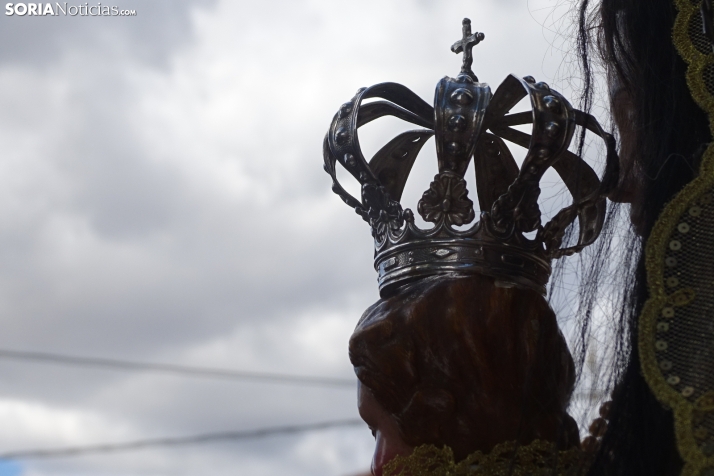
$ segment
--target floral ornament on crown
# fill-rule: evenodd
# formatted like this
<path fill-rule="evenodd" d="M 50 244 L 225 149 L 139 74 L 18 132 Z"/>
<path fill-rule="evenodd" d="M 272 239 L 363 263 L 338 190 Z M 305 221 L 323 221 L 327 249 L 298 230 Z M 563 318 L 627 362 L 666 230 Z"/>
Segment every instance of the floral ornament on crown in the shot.
<path fill-rule="evenodd" d="M 468 197 L 467 183 L 464 179 L 448 172 L 436 175 L 428 190 L 423 195 L 418 204 L 418 211 L 426 222 L 439 223 L 445 220 L 448 225 L 459 226 L 469 223 L 474 219 L 475 215 L 472 202 Z"/>
<path fill-rule="evenodd" d="M 373 237 L 378 241 L 382 241 L 389 229 L 394 232 L 400 229 L 404 223 L 405 219 L 405 213 L 399 203 L 390 199 L 385 187 L 368 183 L 363 185 L 362 190 L 362 194 L 364 207 L 362 211 L 363 218 L 368 221 L 372 229 Z"/>

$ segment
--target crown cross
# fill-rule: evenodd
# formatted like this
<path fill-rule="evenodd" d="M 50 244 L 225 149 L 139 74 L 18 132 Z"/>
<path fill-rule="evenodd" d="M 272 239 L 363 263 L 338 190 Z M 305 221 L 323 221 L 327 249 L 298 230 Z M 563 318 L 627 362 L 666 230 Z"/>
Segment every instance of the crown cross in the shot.
<path fill-rule="evenodd" d="M 485 39 L 484 33 L 478 32 L 471 34 L 471 20 L 465 17 L 462 23 L 462 39 L 454 43 L 451 47 L 451 51 L 457 54 L 464 52 L 463 61 L 461 70 L 461 74 L 471 77 L 473 80 L 478 81 L 478 79 L 472 71 L 473 57 L 471 49 Z"/>

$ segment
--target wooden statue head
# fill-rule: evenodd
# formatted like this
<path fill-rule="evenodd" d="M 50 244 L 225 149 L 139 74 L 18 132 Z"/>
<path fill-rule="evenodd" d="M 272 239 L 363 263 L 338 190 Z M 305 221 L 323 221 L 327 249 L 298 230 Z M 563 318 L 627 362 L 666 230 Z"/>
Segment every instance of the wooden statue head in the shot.
<path fill-rule="evenodd" d="M 413 448 L 424 444 L 449 445 L 458 460 L 477 450 L 486 451 L 505 441 L 518 441 L 526 445 L 535 439 L 554 441 L 562 448 L 579 445 L 577 425 L 566 412 L 575 377 L 573 361 L 552 310 L 542 295 L 529 289 L 497 287 L 491 277 L 475 275 L 468 277 L 432 277 L 407 286 L 394 296 L 382 299 L 366 310 L 350 340 L 349 351 L 358 379 L 395 424 L 402 442 Z"/>

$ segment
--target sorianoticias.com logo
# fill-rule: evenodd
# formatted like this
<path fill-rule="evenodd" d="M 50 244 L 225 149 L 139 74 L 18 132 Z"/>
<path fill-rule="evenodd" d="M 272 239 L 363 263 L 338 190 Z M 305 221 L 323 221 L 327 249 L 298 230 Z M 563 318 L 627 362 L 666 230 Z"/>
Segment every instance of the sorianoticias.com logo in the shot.
<path fill-rule="evenodd" d="M 88 2 L 80 5 L 69 5 L 68 2 L 57 2 L 53 3 L 47 2 L 41 3 L 6 3 L 5 8 L 5 15 L 10 16 L 115 16 L 136 16 L 136 11 L 121 9 L 116 6 L 109 6 L 99 3 L 90 5 Z"/>

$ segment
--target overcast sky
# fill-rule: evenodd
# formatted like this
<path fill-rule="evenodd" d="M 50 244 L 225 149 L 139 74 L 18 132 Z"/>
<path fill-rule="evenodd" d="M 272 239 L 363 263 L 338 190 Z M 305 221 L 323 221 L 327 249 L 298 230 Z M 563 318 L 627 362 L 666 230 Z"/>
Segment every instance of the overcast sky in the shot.
<path fill-rule="evenodd" d="M 136 0 L 102 4 L 137 10 L 132 17 L 0 16 L 0 348 L 355 379 L 346 353 L 348 337 L 363 310 L 378 298 L 369 227 L 330 191 L 330 179 L 322 170 L 322 140 L 334 113 L 359 88 L 388 80 L 403 83 L 430 102 L 438 79 L 458 73 L 461 60 L 448 49 L 461 35 L 461 18 L 468 16 L 487 39 L 474 50 L 474 72 L 495 88 L 510 72 L 549 81 L 568 95 L 570 41 L 563 37 L 564 0 L 332 0 Z M 355 388 L 317 389 L 270 383 L 220 381 L 158 374 L 61 367 L 0 359 L 0 451 L 70 446 L 357 418 Z M 216 444 L 47 460 L 22 460 L 0 464 L 0 476 L 74 476 L 243 475 L 349 476 L 368 469 L 373 441 L 365 426 Z M 412 208 L 437 168 L 428 144 L 404 196 Z M 387 119 L 368 126 L 362 136 L 366 155 L 379 149 L 401 126 Z M 562 187 L 543 194 L 557 197 Z"/>

